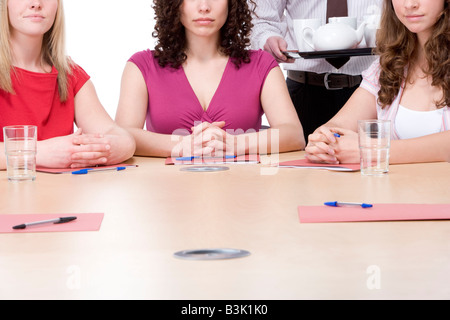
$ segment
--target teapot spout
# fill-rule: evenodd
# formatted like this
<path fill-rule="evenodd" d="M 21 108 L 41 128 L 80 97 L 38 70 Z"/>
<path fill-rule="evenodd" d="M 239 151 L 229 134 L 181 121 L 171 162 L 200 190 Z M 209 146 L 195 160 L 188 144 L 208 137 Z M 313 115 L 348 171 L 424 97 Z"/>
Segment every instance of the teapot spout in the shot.
<path fill-rule="evenodd" d="M 367 23 L 366 21 L 363 21 L 359 27 L 356 31 L 356 36 L 358 45 L 361 41 L 362 41 Z"/>

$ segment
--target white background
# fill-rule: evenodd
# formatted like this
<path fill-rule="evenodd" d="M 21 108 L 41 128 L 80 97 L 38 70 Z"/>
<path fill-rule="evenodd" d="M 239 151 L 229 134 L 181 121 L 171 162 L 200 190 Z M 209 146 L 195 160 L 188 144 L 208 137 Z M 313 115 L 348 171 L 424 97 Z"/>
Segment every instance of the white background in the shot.
<path fill-rule="evenodd" d="M 126 62 L 134 53 L 148 48 L 153 49 L 155 41 L 152 35 L 154 28 L 154 13 L 152 8 L 153 0 L 64 0 L 64 7 L 66 22 L 66 32 L 67 54 L 89 74 L 95 86 L 100 100 L 110 116 L 114 119 L 119 98 L 121 77 Z"/>

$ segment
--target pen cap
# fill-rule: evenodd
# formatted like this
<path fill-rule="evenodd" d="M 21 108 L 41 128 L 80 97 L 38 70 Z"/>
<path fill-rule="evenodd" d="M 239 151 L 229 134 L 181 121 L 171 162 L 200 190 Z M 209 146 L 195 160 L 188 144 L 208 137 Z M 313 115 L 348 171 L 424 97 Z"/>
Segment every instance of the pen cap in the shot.
<path fill-rule="evenodd" d="M 88 170 L 86 169 L 80 169 L 82 170 L 73 171 L 72 174 L 75 175 L 80 175 L 87 174 L 88 172 Z"/>
<path fill-rule="evenodd" d="M 59 224 L 69 222 L 74 220 L 78 218 L 76 217 L 61 217 L 59 221 L 57 222 L 55 222 L 55 224 Z"/>

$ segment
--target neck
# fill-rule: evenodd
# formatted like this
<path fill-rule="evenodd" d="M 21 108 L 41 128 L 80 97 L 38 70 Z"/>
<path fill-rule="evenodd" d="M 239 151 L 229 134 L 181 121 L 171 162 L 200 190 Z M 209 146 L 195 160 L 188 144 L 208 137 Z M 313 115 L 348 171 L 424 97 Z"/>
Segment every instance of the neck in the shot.
<path fill-rule="evenodd" d="M 424 52 L 424 48 L 426 43 L 429 39 L 431 36 L 431 32 L 427 30 L 427 31 L 422 32 L 417 34 L 418 44 L 420 51 Z"/>
<path fill-rule="evenodd" d="M 187 44 L 188 42 L 186 53 L 189 60 L 196 60 L 204 62 L 223 56 L 219 50 L 219 37 L 204 37 L 206 38 L 199 37 L 191 37 L 187 36 Z"/>
<path fill-rule="evenodd" d="M 423 45 L 419 44 L 415 57 L 415 63 L 418 67 L 422 68 L 426 67 L 427 63 L 426 55 L 425 54 L 425 50 Z"/>
<path fill-rule="evenodd" d="M 42 45 L 43 37 L 33 37 L 22 35 L 17 35 L 13 34 L 11 37 L 12 61 L 13 65 L 17 67 L 31 71 L 39 72 L 48 71 L 48 68 L 43 64 L 42 57 Z"/>
<path fill-rule="evenodd" d="M 413 63 L 412 64 L 422 69 L 422 70 L 426 70 L 427 64 L 426 56 L 425 51 L 425 45 L 431 35 L 427 32 L 417 33 L 417 45 L 415 55 L 413 59 Z"/>

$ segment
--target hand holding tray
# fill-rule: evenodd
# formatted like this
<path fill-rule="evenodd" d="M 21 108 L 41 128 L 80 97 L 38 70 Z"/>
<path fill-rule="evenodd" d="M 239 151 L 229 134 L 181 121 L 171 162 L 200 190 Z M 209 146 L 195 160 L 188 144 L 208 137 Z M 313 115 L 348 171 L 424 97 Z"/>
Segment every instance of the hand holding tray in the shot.
<path fill-rule="evenodd" d="M 373 55 L 373 48 L 358 48 L 354 49 L 332 50 L 320 51 L 316 51 L 300 52 L 296 50 L 290 50 L 282 52 L 289 58 L 297 59 L 301 58 L 308 59 L 319 59 L 324 58 L 332 65 L 336 68 L 339 69 L 348 62 L 349 59 L 354 56 L 364 56 Z"/>
<path fill-rule="evenodd" d="M 374 48 L 358 48 L 354 49 L 333 50 L 319 51 L 315 51 L 301 52 L 297 50 L 288 50 L 283 52 L 287 57 L 295 59 L 303 58 L 306 59 L 332 58 L 336 58 L 358 56 L 362 56 L 373 55 Z"/>

